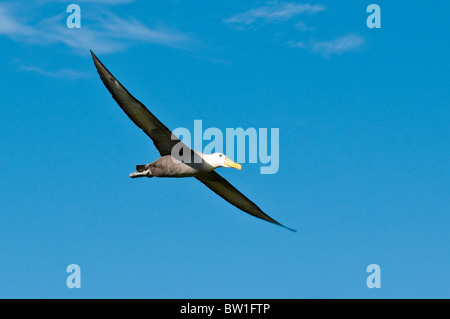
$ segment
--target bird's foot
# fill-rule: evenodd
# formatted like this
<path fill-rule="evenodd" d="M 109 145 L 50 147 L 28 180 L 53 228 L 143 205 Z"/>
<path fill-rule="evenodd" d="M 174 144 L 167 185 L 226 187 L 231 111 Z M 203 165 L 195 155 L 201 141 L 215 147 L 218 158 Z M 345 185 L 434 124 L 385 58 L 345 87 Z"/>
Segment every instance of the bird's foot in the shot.
<path fill-rule="evenodd" d="M 147 169 L 147 170 L 140 172 L 134 172 L 129 175 L 131 179 L 132 178 L 136 178 L 141 177 L 151 176 L 151 172 L 150 169 Z"/>

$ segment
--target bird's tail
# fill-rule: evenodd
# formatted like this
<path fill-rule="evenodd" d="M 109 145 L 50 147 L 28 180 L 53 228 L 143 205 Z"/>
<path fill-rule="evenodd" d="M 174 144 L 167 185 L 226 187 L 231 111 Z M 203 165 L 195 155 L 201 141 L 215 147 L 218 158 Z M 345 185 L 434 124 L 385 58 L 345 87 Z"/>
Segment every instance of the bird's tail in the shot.
<path fill-rule="evenodd" d="M 136 168 L 137 172 L 142 172 L 147 170 L 148 168 L 148 164 L 144 164 L 146 165 L 136 165 Z"/>

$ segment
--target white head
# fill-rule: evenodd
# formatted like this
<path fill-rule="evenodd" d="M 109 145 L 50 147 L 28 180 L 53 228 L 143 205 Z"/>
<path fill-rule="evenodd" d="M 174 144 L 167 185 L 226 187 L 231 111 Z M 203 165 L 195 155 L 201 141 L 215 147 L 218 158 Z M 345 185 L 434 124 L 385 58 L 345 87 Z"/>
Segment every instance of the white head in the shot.
<path fill-rule="evenodd" d="M 208 154 L 203 154 L 203 157 L 206 162 L 214 168 L 223 167 L 230 167 L 235 168 L 241 170 L 242 168 L 243 167 L 239 164 L 234 162 L 224 155 L 225 154 L 219 153 Z"/>

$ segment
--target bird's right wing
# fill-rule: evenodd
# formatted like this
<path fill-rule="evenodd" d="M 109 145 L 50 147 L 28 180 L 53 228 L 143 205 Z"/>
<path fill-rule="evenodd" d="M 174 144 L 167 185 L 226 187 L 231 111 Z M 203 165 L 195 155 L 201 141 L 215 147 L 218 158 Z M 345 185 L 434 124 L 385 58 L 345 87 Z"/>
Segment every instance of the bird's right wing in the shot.
<path fill-rule="evenodd" d="M 225 179 L 216 172 L 213 171 L 205 175 L 197 176 L 195 177 L 217 194 L 233 205 L 245 212 L 256 217 L 267 221 L 283 227 L 291 231 L 296 231 L 283 225 L 276 221 L 266 214 L 254 203 L 239 191 Z"/>
<path fill-rule="evenodd" d="M 162 123 L 139 101 L 130 94 L 98 59 L 92 51 L 91 52 L 94 62 L 101 79 L 106 87 L 112 95 L 112 96 L 118 104 L 131 120 L 149 136 L 160 153 L 161 156 L 170 155 L 173 147 L 177 144 L 182 142 Z M 189 149 L 186 145 L 182 144 L 183 149 Z"/>

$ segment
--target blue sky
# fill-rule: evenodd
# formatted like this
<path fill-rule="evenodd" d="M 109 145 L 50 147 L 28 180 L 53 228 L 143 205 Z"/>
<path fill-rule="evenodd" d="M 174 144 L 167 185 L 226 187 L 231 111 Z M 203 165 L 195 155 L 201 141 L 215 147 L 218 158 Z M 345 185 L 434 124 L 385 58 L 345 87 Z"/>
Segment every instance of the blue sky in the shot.
<path fill-rule="evenodd" d="M 0 188 L 0 297 L 89 298 L 408 298 L 450 297 L 449 213 L 450 209 L 449 70 L 450 43 L 445 23 L 450 6 L 447 2 L 380 1 L 382 29 L 368 29 L 366 23 L 368 2 L 354 1 L 287 2 L 265 1 L 80 1 L 82 29 L 66 28 L 68 1 L 1 1 L 0 6 L 0 71 L 1 101 L 0 162 L 2 170 Z M 89 54 L 91 48 L 115 76 L 169 128 L 185 127 L 193 130 L 194 119 L 202 119 L 204 127 L 231 128 L 280 128 L 280 170 L 274 175 L 260 175 L 260 163 L 243 165 L 243 171 L 220 169 L 220 173 L 276 220 L 298 230 L 295 234 L 247 215 L 218 197 L 194 179 L 129 179 L 135 165 L 154 161 L 159 155 L 150 140 L 120 110 L 99 79 Z M 73 263 L 81 266 L 81 289 L 66 288 L 66 267 Z M 366 288 L 366 267 L 375 263 L 381 267 L 381 289 Z"/>

